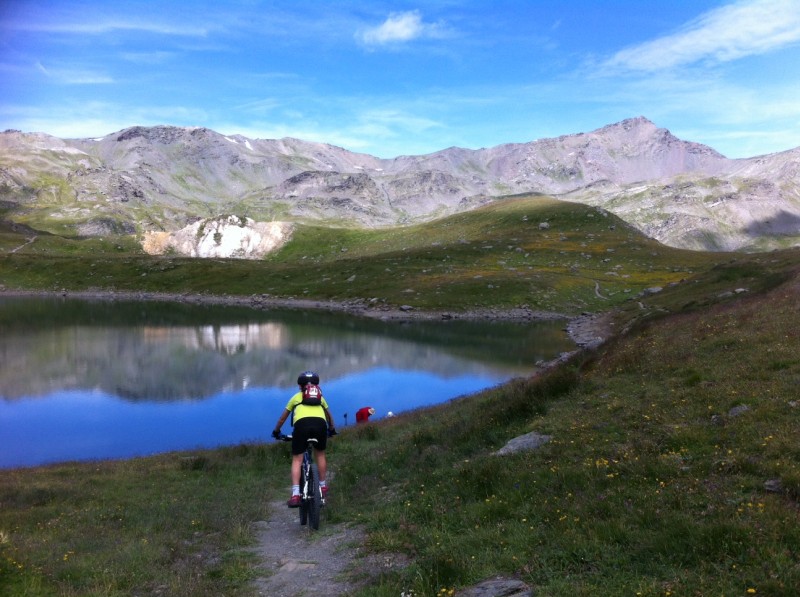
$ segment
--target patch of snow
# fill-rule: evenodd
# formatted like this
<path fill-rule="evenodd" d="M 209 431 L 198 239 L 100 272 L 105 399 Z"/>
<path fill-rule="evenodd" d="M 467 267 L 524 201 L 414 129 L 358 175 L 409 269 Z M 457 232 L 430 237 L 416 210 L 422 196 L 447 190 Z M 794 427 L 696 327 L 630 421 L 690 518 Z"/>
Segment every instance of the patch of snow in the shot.
<path fill-rule="evenodd" d="M 47 150 L 60 152 L 70 154 L 89 155 L 79 149 L 71 147 L 51 147 Z"/>
<path fill-rule="evenodd" d="M 249 150 L 254 151 L 253 147 L 251 145 L 249 140 L 246 140 L 245 143 L 245 145 Z"/>
<path fill-rule="evenodd" d="M 237 144 L 239 143 L 234 139 L 230 138 L 226 136 L 225 135 L 224 139 L 232 143 Z"/>

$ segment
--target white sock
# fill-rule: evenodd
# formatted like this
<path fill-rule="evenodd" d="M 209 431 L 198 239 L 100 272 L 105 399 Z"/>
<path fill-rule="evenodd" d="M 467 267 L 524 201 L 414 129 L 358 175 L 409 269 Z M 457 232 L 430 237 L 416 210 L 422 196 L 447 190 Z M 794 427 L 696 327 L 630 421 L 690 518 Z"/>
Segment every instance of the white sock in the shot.
<path fill-rule="evenodd" d="M 292 495 L 300 495 L 300 486 L 298 485 L 293 485 L 292 488 Z"/>
<path fill-rule="evenodd" d="M 320 480 L 319 485 L 321 488 L 323 487 L 326 487 L 326 481 L 321 481 Z"/>

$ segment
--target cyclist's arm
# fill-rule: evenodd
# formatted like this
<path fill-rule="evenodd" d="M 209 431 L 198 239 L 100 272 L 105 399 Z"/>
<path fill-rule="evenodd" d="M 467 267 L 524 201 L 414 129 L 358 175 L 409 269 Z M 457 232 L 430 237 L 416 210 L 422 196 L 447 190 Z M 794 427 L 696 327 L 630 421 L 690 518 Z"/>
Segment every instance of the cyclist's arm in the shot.
<path fill-rule="evenodd" d="M 323 409 L 328 426 L 329 429 L 335 429 L 335 426 L 332 414 L 326 406 L 323 406 Z"/>
<path fill-rule="evenodd" d="M 282 426 L 284 424 L 290 413 L 290 410 L 284 409 L 276 425 L 273 434 L 274 436 L 276 432 L 279 433 Z"/>

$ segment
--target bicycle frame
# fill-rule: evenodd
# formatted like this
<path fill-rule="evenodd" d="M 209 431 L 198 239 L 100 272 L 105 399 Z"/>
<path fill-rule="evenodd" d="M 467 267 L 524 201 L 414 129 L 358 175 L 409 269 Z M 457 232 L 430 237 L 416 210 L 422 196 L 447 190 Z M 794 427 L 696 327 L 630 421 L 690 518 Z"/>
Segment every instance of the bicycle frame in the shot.
<path fill-rule="evenodd" d="M 301 465 L 300 476 L 300 483 L 301 503 L 299 508 L 300 522 L 301 526 L 308 524 L 314 531 L 319 528 L 320 508 L 326 504 L 319 483 L 319 474 L 313 459 L 313 449 L 317 442 L 313 437 L 308 440 Z M 284 435 L 280 437 L 284 441 L 291 441 L 292 435 Z"/>

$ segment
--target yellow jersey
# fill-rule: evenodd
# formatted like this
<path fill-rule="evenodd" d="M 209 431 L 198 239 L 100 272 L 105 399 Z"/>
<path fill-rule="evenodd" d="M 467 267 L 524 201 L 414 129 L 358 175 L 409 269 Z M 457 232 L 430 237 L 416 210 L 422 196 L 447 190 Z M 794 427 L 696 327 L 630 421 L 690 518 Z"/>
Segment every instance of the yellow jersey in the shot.
<path fill-rule="evenodd" d="M 298 391 L 288 402 L 285 409 L 293 413 L 292 424 L 296 423 L 299 419 L 310 417 L 318 417 L 327 421 L 323 408 L 327 409 L 328 405 L 323 395 L 320 406 L 310 406 L 302 403 L 302 392 Z"/>

